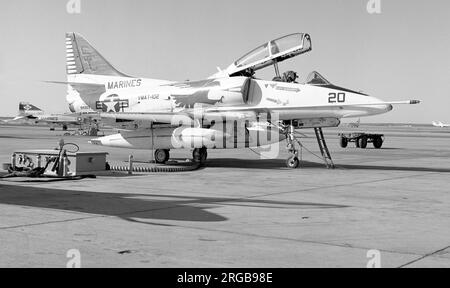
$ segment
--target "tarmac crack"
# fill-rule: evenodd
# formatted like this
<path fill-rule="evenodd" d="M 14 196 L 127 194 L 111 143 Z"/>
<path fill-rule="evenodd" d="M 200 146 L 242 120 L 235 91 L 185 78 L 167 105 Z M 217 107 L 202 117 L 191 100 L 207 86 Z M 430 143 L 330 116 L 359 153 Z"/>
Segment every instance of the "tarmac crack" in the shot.
<path fill-rule="evenodd" d="M 90 219 L 106 217 L 110 217 L 108 216 L 90 216 L 92 217 L 87 217 L 77 218 L 62 220 L 48 221 L 36 223 L 27 224 L 19 225 L 12 226 L 0 227 L 0 230 L 5 230 L 23 228 L 37 226 L 52 224 L 64 223 L 77 221 Z"/>
<path fill-rule="evenodd" d="M 174 225 L 174 227 L 184 228 L 189 229 L 198 230 L 208 232 L 217 232 L 230 234 L 242 236 L 254 237 L 266 239 L 287 241 L 292 242 L 296 242 L 301 243 L 318 245 L 327 246 L 344 248 L 355 249 L 366 251 L 373 249 L 373 247 L 362 247 L 351 245 L 347 243 L 342 244 L 325 242 L 309 240 L 298 239 L 286 237 L 278 237 L 272 236 L 262 235 L 251 233 L 247 233 L 230 231 L 217 229 L 209 229 L 191 226 L 183 225 Z M 405 252 L 395 251 L 383 249 L 379 249 L 380 252 L 405 255 L 417 256 L 421 254 L 409 252 Z"/>
<path fill-rule="evenodd" d="M 418 262 L 426 258 L 431 257 L 444 251 L 448 249 L 450 249 L 450 246 L 447 246 L 447 247 L 440 249 L 430 253 L 424 255 L 418 258 L 400 266 L 397 268 L 404 268 L 408 266 Z"/>
<path fill-rule="evenodd" d="M 303 189 L 299 189 L 274 193 L 263 194 L 261 195 L 256 195 L 243 198 L 241 199 L 248 199 L 260 197 L 274 196 L 278 195 L 294 193 L 303 192 L 308 192 L 316 190 L 324 189 L 328 189 L 332 188 L 349 186 L 365 184 L 383 182 L 387 181 L 398 180 L 413 177 L 419 177 L 427 175 L 435 172 L 430 172 L 426 174 L 417 174 L 398 177 L 387 178 L 369 181 L 364 181 L 334 185 L 323 186 L 311 188 Z"/>

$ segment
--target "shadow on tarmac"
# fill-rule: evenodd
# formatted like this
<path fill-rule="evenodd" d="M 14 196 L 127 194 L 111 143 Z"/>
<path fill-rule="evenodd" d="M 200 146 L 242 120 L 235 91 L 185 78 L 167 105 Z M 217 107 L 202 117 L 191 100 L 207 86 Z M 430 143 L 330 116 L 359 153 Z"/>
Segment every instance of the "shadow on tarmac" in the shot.
<path fill-rule="evenodd" d="M 347 208 L 348 206 L 319 203 L 297 202 L 262 200 L 247 198 L 228 198 L 183 196 L 123 193 L 114 193 L 79 191 L 18 186 L 6 185 L 0 182 L 0 204 L 24 206 L 29 207 L 53 209 L 66 211 L 118 217 L 128 221 L 158 225 L 162 224 L 149 223 L 144 221 L 152 219 L 181 221 L 216 222 L 229 220 L 227 218 L 207 210 L 226 206 L 251 207 L 273 209 L 326 209 Z"/>
<path fill-rule="evenodd" d="M 249 169 L 292 170 L 286 167 L 285 160 L 281 159 L 250 159 L 252 160 L 242 159 L 220 158 L 222 159 L 213 159 L 207 160 L 206 168 L 236 168 Z M 417 167 L 387 166 L 344 164 L 339 164 L 335 162 L 336 169 L 359 170 L 372 170 L 395 171 L 433 172 L 440 173 L 450 173 L 450 168 L 439 168 Z M 315 168 L 325 169 L 325 164 L 318 159 L 318 162 L 313 162 L 301 160 L 300 165 L 298 169 L 306 168 L 310 169 Z"/>

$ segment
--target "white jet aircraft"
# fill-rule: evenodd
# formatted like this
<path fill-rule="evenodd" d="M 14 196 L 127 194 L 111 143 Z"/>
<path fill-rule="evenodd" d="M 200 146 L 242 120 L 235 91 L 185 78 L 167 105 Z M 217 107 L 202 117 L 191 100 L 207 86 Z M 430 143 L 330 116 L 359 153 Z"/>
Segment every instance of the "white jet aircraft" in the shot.
<path fill-rule="evenodd" d="M 68 114 L 47 114 L 42 110 L 34 105 L 27 102 L 20 102 L 18 115 L 14 119 L 5 120 L 4 123 L 11 124 L 22 122 L 44 123 L 50 125 L 52 131 L 54 129 L 54 125 L 60 125 L 64 131 L 67 130 L 69 125 L 81 125 L 83 118 Z"/>
<path fill-rule="evenodd" d="M 312 72 L 305 83 L 296 83 L 297 75 L 292 70 L 280 75 L 278 63 L 313 50 L 310 35 L 303 33 L 292 34 L 267 42 L 246 54 L 228 67 L 205 80 L 180 82 L 132 77 L 118 71 L 78 33 L 66 33 L 67 77 L 68 90 L 67 101 L 72 112 L 83 113 L 98 112 L 101 117 L 114 120 L 118 124 L 129 123 L 130 130 L 120 133 L 91 140 L 91 144 L 118 147 L 155 150 L 155 161 L 162 164 L 168 160 L 170 149 L 194 148 L 193 157 L 196 162 L 206 161 L 207 149 L 228 149 L 262 147 L 286 139 L 288 151 L 292 154 L 287 161 L 287 167 L 294 168 L 299 166 L 298 145 L 295 129 L 306 128 L 314 129 L 326 167 L 334 166 L 322 132 L 322 127 L 338 127 L 341 118 L 362 117 L 385 113 L 392 110 L 394 104 L 418 104 L 417 100 L 386 102 L 366 94 L 334 85 L 317 72 Z M 275 78 L 268 80 L 254 78 L 254 72 L 272 65 L 275 69 Z"/>
<path fill-rule="evenodd" d="M 432 122 L 433 126 L 442 128 L 449 127 L 450 127 L 450 124 L 445 124 L 439 121 L 434 121 Z"/>

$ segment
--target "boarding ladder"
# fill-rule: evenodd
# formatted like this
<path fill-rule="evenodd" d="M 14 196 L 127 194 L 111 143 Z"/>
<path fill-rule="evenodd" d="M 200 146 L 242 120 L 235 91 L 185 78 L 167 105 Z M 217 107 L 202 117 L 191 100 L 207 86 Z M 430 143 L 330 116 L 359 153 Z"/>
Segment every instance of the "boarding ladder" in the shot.
<path fill-rule="evenodd" d="M 333 169 L 336 167 L 335 166 L 332 160 L 331 155 L 327 146 L 326 143 L 323 133 L 322 128 L 318 127 L 320 128 L 314 128 L 314 129 L 318 143 L 320 150 L 321 153 L 326 166 L 329 169 Z"/>

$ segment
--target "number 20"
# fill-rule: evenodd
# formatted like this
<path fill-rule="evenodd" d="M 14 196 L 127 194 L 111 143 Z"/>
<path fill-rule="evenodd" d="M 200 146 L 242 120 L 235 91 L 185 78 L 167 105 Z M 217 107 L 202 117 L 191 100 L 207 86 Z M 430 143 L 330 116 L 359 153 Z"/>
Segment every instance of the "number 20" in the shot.
<path fill-rule="evenodd" d="M 328 103 L 344 103 L 345 101 L 345 93 L 329 93 Z"/>

